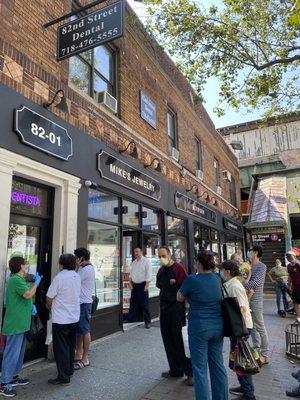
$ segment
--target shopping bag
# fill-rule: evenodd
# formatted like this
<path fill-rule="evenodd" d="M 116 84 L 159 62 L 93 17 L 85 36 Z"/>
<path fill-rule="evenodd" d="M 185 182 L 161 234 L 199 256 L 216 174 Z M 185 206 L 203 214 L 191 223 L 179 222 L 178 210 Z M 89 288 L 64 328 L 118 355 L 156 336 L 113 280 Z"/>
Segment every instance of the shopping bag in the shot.
<path fill-rule="evenodd" d="M 46 332 L 44 327 L 38 315 L 33 315 L 31 318 L 31 323 L 30 330 L 26 333 L 26 337 L 29 342 L 30 342 L 34 341 L 38 339 L 43 335 L 45 335 Z"/>
<path fill-rule="evenodd" d="M 52 342 L 52 318 L 50 318 L 47 322 L 47 328 L 46 339 L 45 343 L 46 345 L 50 345 Z"/>
<path fill-rule="evenodd" d="M 229 337 L 234 336 L 239 337 L 243 337 L 248 335 L 248 330 L 246 327 L 245 323 L 237 298 L 233 297 L 229 297 L 226 289 L 224 285 L 222 285 L 222 297 L 223 297 L 221 305 L 222 305 L 222 310 L 224 326 L 224 336 Z"/>
<path fill-rule="evenodd" d="M 243 372 L 249 374 L 255 374 L 260 372 L 259 354 L 253 350 L 249 343 L 246 339 L 242 338 L 238 338 L 238 340 L 234 365 L 234 370 L 238 372 L 238 371 Z"/>
<path fill-rule="evenodd" d="M 92 305 L 91 314 L 94 314 L 96 312 L 98 305 L 99 302 L 99 298 L 95 295 L 93 295 L 92 298 L 93 302 L 92 300 Z"/>
<path fill-rule="evenodd" d="M 188 338 L 188 328 L 189 327 L 185 326 L 183 327 L 182 328 L 182 335 L 184 347 L 185 354 L 187 358 L 191 358 L 190 353 Z"/>

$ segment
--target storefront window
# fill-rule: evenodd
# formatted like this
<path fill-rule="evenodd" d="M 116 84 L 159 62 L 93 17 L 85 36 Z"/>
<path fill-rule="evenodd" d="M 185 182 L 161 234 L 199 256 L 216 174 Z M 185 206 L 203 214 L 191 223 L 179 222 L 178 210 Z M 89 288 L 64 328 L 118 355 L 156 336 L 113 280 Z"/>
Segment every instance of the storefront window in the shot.
<path fill-rule="evenodd" d="M 218 255 L 219 256 L 219 260 L 220 258 L 221 260 L 220 255 L 221 257 L 220 253 L 219 240 L 219 235 L 217 230 L 211 229 L 211 241 L 212 251 Z"/>
<path fill-rule="evenodd" d="M 142 225 L 143 229 L 148 230 L 159 230 L 159 219 L 158 212 L 154 210 L 144 207 L 142 209 Z"/>
<path fill-rule="evenodd" d="M 202 250 L 211 250 L 211 249 L 210 228 L 206 227 L 202 225 L 194 223 L 194 235 L 195 251 L 196 253 Z"/>
<path fill-rule="evenodd" d="M 119 201 L 117 197 L 111 194 L 105 193 L 90 189 L 89 191 L 88 206 L 88 214 L 89 218 L 104 220 L 111 222 L 118 222 L 119 216 Z"/>
<path fill-rule="evenodd" d="M 123 203 L 122 213 L 123 217 L 123 223 L 124 225 L 133 226 L 139 226 L 139 208 L 138 204 L 137 204 L 127 201 L 124 200 Z"/>
<path fill-rule="evenodd" d="M 158 257 L 158 250 L 161 245 L 161 239 L 159 235 L 145 234 L 143 236 L 143 244 L 145 255 L 151 262 L 152 268 L 152 280 L 149 287 L 149 296 L 152 297 L 158 296 L 159 292 L 159 290 L 156 286 L 156 277 L 160 264 Z"/>
<path fill-rule="evenodd" d="M 168 245 L 172 253 L 173 259 L 177 262 L 183 263 L 187 270 L 188 264 L 187 244 L 186 235 L 186 224 L 185 220 L 170 216 L 169 215 L 167 220 L 168 228 Z"/>
<path fill-rule="evenodd" d="M 13 179 L 12 185 L 11 200 L 11 213 L 30 215 L 41 217 L 46 217 L 49 213 L 49 190 L 31 184 L 24 181 Z"/>
<path fill-rule="evenodd" d="M 98 309 L 112 306 L 120 303 L 120 288 L 119 284 L 120 280 L 120 272 L 119 241 L 119 228 L 100 223 L 93 222 L 89 222 L 88 229 L 88 248 L 91 253 L 91 263 L 95 266 L 96 282 L 96 290 L 99 300 Z"/>
<path fill-rule="evenodd" d="M 186 230 L 185 225 L 185 220 L 180 219 L 175 217 L 169 216 L 167 218 L 167 224 L 168 232 L 172 232 L 176 233 L 180 235 L 185 235 Z"/>
<path fill-rule="evenodd" d="M 226 243 L 227 253 L 227 259 L 230 259 L 232 255 L 236 252 L 235 243 L 236 242 L 228 242 Z"/>

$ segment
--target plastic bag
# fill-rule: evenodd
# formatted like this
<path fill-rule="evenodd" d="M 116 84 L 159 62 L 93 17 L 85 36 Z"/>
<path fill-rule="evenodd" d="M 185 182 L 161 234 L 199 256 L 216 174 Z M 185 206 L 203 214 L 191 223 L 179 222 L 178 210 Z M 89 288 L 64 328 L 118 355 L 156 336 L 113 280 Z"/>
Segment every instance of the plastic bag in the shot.
<path fill-rule="evenodd" d="M 187 332 L 188 327 L 187 326 L 183 326 L 185 327 L 182 327 L 182 335 L 184 346 L 185 354 L 187 358 L 191 358 L 190 353 L 188 338 L 188 330 Z"/>
<path fill-rule="evenodd" d="M 47 331 L 45 344 L 48 345 L 50 345 L 52 342 L 52 318 L 50 318 L 47 322 Z"/>
<path fill-rule="evenodd" d="M 235 358 L 234 363 L 234 370 L 238 372 L 243 372 L 249 374 L 255 374 L 260 372 L 260 367 L 259 354 L 253 350 L 247 340 L 243 338 L 239 338 L 238 340 Z"/>
<path fill-rule="evenodd" d="M 46 332 L 44 327 L 38 315 L 34 315 L 31 319 L 31 323 L 30 330 L 26 333 L 26 337 L 29 342 L 35 341 L 36 340 L 43 335 L 45 335 Z"/>

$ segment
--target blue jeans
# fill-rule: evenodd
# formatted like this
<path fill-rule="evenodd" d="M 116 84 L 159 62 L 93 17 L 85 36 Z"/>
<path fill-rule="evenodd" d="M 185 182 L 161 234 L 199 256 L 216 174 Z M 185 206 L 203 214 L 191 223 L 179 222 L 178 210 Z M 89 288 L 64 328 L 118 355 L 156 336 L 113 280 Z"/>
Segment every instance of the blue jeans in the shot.
<path fill-rule="evenodd" d="M 23 364 L 25 351 L 26 341 L 26 336 L 24 332 L 20 334 L 12 335 L 8 335 L 6 338 L 6 345 L 4 351 L 2 364 L 1 385 L 6 385 L 11 388 L 11 383 L 14 376 L 20 374 Z"/>
<path fill-rule="evenodd" d="M 254 387 L 253 382 L 252 375 L 243 375 L 241 376 L 237 374 L 237 377 L 244 395 L 248 396 L 249 398 L 253 398 L 254 396 Z M 230 336 L 231 347 L 231 351 L 235 351 L 234 350 L 237 344 L 237 337 L 233 336 L 231 338 Z"/>
<path fill-rule="evenodd" d="M 92 312 L 92 303 L 84 303 L 80 304 L 80 317 L 79 321 L 76 326 L 76 331 L 77 335 L 84 335 L 90 332 L 91 310 Z"/>
<path fill-rule="evenodd" d="M 209 367 L 212 395 L 212 400 L 228 400 L 228 387 L 227 374 L 224 366 L 222 350 L 223 348 L 223 328 L 219 326 L 203 328 L 201 329 L 195 319 L 189 319 L 189 343 L 193 369 L 195 396 L 197 400 L 210 400 L 207 372 L 207 364 Z"/>
<path fill-rule="evenodd" d="M 281 297 L 283 301 L 283 309 L 287 309 L 288 303 L 287 295 L 285 292 L 283 293 L 279 286 L 276 284 L 274 287 L 276 295 L 276 301 L 278 313 L 281 309 Z"/>

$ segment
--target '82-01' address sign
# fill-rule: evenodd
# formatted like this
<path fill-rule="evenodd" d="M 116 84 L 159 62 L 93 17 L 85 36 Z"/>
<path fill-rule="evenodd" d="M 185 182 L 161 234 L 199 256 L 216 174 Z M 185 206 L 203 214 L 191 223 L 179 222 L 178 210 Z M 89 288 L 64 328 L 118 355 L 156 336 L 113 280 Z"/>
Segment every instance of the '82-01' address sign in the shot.
<path fill-rule="evenodd" d="M 19 135 L 22 142 L 41 151 L 63 160 L 68 160 L 71 155 L 72 157 L 72 139 L 68 134 L 67 130 L 54 122 L 44 117 L 25 106 L 21 106 L 20 109 L 15 110 L 15 130 Z"/>

